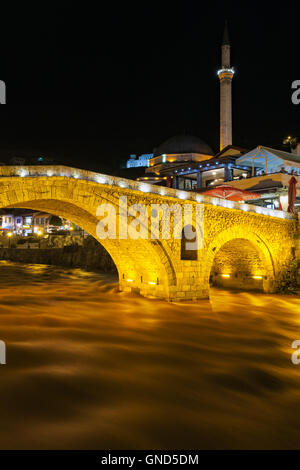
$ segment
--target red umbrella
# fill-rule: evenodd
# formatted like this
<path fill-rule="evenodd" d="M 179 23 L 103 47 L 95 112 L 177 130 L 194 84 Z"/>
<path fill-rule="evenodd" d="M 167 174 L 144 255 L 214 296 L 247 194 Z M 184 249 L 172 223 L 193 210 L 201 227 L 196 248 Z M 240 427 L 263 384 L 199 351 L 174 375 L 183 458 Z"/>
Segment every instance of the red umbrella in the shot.
<path fill-rule="evenodd" d="M 217 197 L 234 201 L 238 201 L 254 199 L 259 199 L 260 197 L 259 193 L 252 192 L 245 190 L 239 189 L 232 186 L 226 185 L 220 185 L 222 186 L 218 186 L 206 191 L 202 194 L 214 197 Z"/>
<path fill-rule="evenodd" d="M 296 187 L 297 181 L 295 177 L 293 175 L 289 181 L 288 200 L 288 212 L 293 213 L 294 213 L 294 205 L 296 197 Z"/>

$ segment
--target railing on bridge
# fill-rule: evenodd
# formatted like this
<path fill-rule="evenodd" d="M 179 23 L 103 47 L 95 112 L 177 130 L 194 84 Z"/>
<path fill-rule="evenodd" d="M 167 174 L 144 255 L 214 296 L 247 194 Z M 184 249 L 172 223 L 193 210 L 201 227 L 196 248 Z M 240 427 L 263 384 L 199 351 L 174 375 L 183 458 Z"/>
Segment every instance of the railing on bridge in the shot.
<path fill-rule="evenodd" d="M 206 196 L 193 192 L 164 187 L 148 183 L 136 181 L 118 177 L 70 167 L 61 165 L 53 166 L 0 166 L 0 178 L 11 177 L 19 177 L 23 178 L 30 177 L 57 177 L 72 178 L 97 183 L 103 185 L 116 186 L 121 188 L 164 196 L 211 205 L 227 208 L 245 211 L 268 216 L 285 219 L 293 219 L 297 216 L 286 212 L 243 203 Z"/>

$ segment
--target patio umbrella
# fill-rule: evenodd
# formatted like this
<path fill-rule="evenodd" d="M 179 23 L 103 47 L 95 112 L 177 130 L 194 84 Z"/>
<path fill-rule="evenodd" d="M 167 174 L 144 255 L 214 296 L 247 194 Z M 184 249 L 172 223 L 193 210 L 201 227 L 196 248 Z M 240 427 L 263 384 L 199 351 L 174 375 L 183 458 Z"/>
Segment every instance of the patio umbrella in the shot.
<path fill-rule="evenodd" d="M 217 197 L 234 201 L 244 201 L 254 199 L 258 199 L 261 197 L 260 194 L 253 192 L 236 188 L 232 186 L 226 185 L 221 185 L 206 191 L 201 194 L 213 197 Z"/>
<path fill-rule="evenodd" d="M 296 187 L 297 181 L 295 177 L 293 175 L 292 177 L 289 181 L 288 200 L 288 207 L 287 211 L 291 213 L 294 213 L 294 205 L 296 197 Z"/>

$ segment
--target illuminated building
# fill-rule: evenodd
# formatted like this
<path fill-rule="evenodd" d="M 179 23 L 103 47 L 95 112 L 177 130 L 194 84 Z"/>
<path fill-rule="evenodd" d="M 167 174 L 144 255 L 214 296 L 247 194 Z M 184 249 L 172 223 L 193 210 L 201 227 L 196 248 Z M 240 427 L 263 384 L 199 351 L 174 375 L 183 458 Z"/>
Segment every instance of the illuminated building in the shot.
<path fill-rule="evenodd" d="M 134 154 L 130 155 L 130 159 L 126 161 L 126 168 L 146 167 L 150 166 L 149 165 L 149 159 L 153 157 L 153 156 L 152 152 L 151 154 L 143 154 L 138 157 L 135 155 Z"/>

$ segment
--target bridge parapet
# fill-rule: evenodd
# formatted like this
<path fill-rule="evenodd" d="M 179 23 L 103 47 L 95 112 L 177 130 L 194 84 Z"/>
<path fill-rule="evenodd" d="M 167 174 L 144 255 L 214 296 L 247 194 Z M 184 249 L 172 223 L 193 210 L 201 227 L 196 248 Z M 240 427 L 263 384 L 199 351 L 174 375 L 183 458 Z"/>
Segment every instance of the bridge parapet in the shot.
<path fill-rule="evenodd" d="M 140 182 L 128 179 L 94 172 L 61 165 L 51 165 L 47 166 L 39 165 L 37 166 L 0 166 L 0 180 L 6 177 L 18 177 L 22 178 L 31 177 L 45 177 L 49 178 L 56 177 L 72 178 L 105 185 L 152 194 L 179 199 L 183 201 L 201 203 L 230 209 L 234 209 L 262 215 L 284 219 L 294 219 L 298 217 L 283 211 L 266 208 L 259 206 L 211 197 L 194 192 L 168 188 L 144 182 Z"/>

